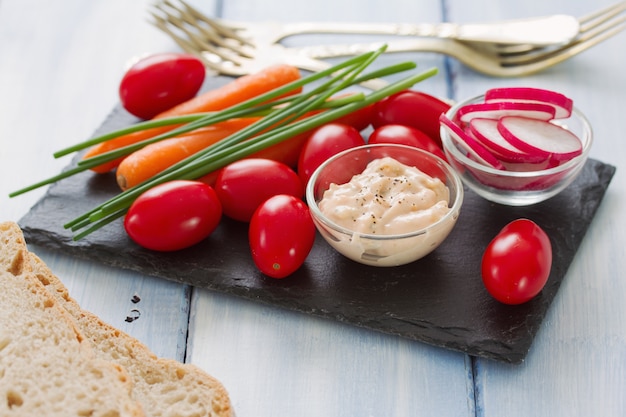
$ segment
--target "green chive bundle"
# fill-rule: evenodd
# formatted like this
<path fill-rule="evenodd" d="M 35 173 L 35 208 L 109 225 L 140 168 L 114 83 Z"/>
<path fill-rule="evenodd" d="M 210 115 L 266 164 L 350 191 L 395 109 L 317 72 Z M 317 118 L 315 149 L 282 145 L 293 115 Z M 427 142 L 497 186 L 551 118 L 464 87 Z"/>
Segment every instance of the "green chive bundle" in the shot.
<path fill-rule="evenodd" d="M 126 190 L 107 201 L 67 223 L 63 226 L 75 233 L 74 240 L 78 240 L 125 215 L 131 205 L 139 195 L 159 184 L 178 179 L 194 180 L 231 163 L 367 106 L 395 93 L 411 87 L 417 83 L 436 74 L 436 68 L 412 75 L 369 94 L 354 94 L 341 99 L 327 100 L 339 91 L 367 80 L 413 69 L 417 66 L 410 61 L 393 65 L 362 75 L 363 71 L 386 50 L 384 46 L 377 50 L 360 55 L 316 73 L 307 76 L 249 100 L 218 112 L 190 115 L 147 121 L 100 136 L 56 152 L 54 157 L 61 157 L 122 135 L 159 126 L 178 124 L 182 125 L 168 132 L 134 144 L 79 161 L 76 166 L 48 179 L 11 193 L 12 197 L 71 176 L 104 163 L 127 155 L 149 144 L 236 117 L 263 116 L 258 121 L 172 166 L 140 184 Z M 280 99 L 285 94 L 324 78 L 329 78 L 307 92 Z M 299 120 L 302 115 L 321 109 L 327 110 Z"/>

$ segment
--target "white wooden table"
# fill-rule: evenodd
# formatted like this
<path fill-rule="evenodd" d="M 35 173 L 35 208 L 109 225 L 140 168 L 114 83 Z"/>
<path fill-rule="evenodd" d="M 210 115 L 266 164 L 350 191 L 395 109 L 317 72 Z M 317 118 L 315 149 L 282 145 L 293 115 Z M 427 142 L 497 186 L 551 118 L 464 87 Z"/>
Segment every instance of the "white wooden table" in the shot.
<path fill-rule="evenodd" d="M 66 283 L 72 295 L 86 308 L 146 343 L 159 355 L 195 363 L 221 380 L 229 390 L 238 417 L 377 416 L 489 416 L 626 416 L 626 224 L 626 196 L 624 114 L 626 95 L 626 35 L 622 34 L 568 62 L 536 76 L 517 79 L 496 79 L 476 74 L 452 60 L 429 54 L 413 55 L 421 67 L 438 66 L 442 73 L 419 87 L 441 97 L 463 98 L 496 86 L 525 85 L 550 88 L 569 94 L 589 117 L 597 137 L 590 156 L 619 168 L 527 358 L 522 365 L 505 365 L 321 319 L 80 260 L 38 247 L 32 247 Z M 42 189 L 11 200 L 6 195 L 21 186 L 58 173 L 68 161 L 51 159 L 52 152 L 90 136 L 117 102 L 117 85 L 129 60 L 141 54 L 177 50 L 174 43 L 148 23 L 149 0 L 66 0 L 54 2 L 39 0 L 0 0 L 0 220 L 19 220 L 44 193 Z M 320 0 L 296 5 L 292 0 L 192 1 L 206 13 L 233 19 L 263 20 L 432 21 L 449 20 L 463 22 L 559 13 L 581 15 L 612 1 L 569 0 L 512 2 L 503 0 L 396 0 L 378 1 Z M 141 319 L 128 324 L 125 319 L 132 308 L 141 309 Z M 134 293 L 142 297 L 139 305 L 130 302 Z"/>

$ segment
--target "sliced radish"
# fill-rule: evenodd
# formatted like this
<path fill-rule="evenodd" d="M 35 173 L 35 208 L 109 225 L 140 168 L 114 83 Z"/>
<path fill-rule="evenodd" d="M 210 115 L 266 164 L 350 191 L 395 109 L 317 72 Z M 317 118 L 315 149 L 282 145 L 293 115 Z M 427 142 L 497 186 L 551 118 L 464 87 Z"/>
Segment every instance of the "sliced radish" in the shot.
<path fill-rule="evenodd" d="M 468 126 L 471 134 L 483 145 L 488 149 L 499 159 L 503 162 L 516 163 L 526 163 L 535 164 L 545 160 L 546 158 L 528 153 L 514 146 L 504 138 L 498 129 L 498 120 L 478 118 L 473 118 Z"/>
<path fill-rule="evenodd" d="M 498 119 L 507 116 L 521 116 L 529 118 L 534 118 L 542 120 L 550 120 L 554 118 L 555 114 L 555 108 L 547 104 L 535 103 L 498 102 L 492 103 L 478 103 L 465 105 L 458 110 L 457 116 L 462 123 L 468 123 L 475 118 L 481 118 Z"/>
<path fill-rule="evenodd" d="M 471 155 L 478 162 L 496 169 L 504 169 L 504 167 L 500 161 L 487 149 L 464 131 L 456 124 L 448 118 L 445 114 L 441 114 L 439 120 L 441 125 L 448 130 L 450 136 L 454 141 Z"/>
<path fill-rule="evenodd" d="M 508 116 L 500 119 L 498 123 L 498 129 L 502 136 L 515 147 L 531 155 L 562 161 L 570 159 L 582 153 L 582 144 L 579 138 L 568 130 L 553 123 L 534 119 L 512 116 Z"/>
<path fill-rule="evenodd" d="M 496 169 L 496 172 L 487 172 L 475 166 L 460 164 L 462 169 L 468 171 L 476 181 L 499 190 L 524 191 L 536 191 L 546 189 L 558 183 L 571 172 L 571 169 L 561 170 L 551 174 L 537 176 L 532 173 L 560 166 L 583 152 L 583 143 L 575 134 L 557 123 L 554 119 L 570 117 L 573 111 L 573 102 L 562 94 L 547 90 L 532 88 L 501 88 L 488 90 L 482 102 L 475 101 L 458 108 L 455 116 L 451 120 L 445 115 L 440 116 L 440 123 L 455 145 L 467 158 L 479 164 Z M 511 173 L 517 171 L 520 175 Z"/>
<path fill-rule="evenodd" d="M 485 94 L 485 103 L 513 102 L 524 103 L 536 103 L 547 104 L 553 106 L 555 110 L 554 118 L 560 119 L 570 117 L 573 109 L 573 100 L 560 93 L 545 89 L 524 87 L 511 87 L 509 88 L 496 88 L 488 90 Z"/>

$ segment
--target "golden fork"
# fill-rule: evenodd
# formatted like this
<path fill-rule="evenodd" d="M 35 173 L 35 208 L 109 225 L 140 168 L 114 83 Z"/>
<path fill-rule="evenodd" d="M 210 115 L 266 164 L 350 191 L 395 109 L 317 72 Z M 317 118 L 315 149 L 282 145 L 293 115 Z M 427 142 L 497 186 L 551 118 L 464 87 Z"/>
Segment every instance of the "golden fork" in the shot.
<path fill-rule="evenodd" d="M 219 73 L 230 75 L 240 75 L 256 71 L 272 63 L 281 62 L 292 64 L 306 70 L 317 71 L 328 67 L 327 63 L 320 59 L 325 58 L 353 55 L 378 48 L 382 43 L 347 44 L 343 45 L 323 45 L 311 47 L 286 47 L 278 43 L 245 38 L 241 31 L 218 20 L 208 18 L 186 4 L 178 8 L 168 0 L 164 0 L 152 14 L 155 25 L 173 38 L 185 51 L 201 56 L 208 67 Z M 579 18 L 578 33 L 572 41 L 562 45 L 538 46 L 525 43 L 517 45 L 509 44 L 503 49 L 490 46 L 484 42 L 470 42 L 441 38 L 404 38 L 387 42 L 387 52 L 432 52 L 445 54 L 458 60 L 478 72 L 497 77 L 513 77 L 527 75 L 538 72 L 564 61 L 617 34 L 625 28 L 625 18 L 622 14 L 626 8 L 626 0 L 609 7 Z"/>
<path fill-rule="evenodd" d="M 358 34 L 445 38 L 466 41 L 500 44 L 530 44 L 536 46 L 545 46 L 563 44 L 569 42 L 578 34 L 580 27 L 580 20 L 572 16 L 562 14 L 529 18 L 466 24 L 448 23 L 374 23 L 334 22 L 298 22 L 292 23 L 231 21 L 207 17 L 183 0 L 178 0 L 179 5 L 175 5 L 171 0 L 162 0 L 155 7 L 168 15 L 168 11 L 178 13 L 180 18 L 191 24 L 206 25 L 218 31 L 227 30 L 229 35 L 235 34 L 240 38 L 254 42 L 277 43 L 288 37 L 303 34 Z"/>

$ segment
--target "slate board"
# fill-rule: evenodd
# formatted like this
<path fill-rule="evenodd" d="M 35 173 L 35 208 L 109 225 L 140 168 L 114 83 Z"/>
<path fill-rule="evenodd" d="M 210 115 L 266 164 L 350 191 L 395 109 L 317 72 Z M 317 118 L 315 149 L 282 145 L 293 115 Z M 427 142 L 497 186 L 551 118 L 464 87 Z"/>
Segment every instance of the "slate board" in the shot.
<path fill-rule="evenodd" d="M 97 175 L 87 172 L 52 185 L 42 199 L 19 221 L 28 242 L 107 265 L 134 270 L 150 275 L 230 294 L 289 309 L 407 338 L 485 358 L 512 363 L 522 362 L 610 183 L 616 168 L 591 158 L 575 182 L 559 195 L 543 203 L 528 207 L 508 207 L 488 202 L 467 189 L 464 204 L 455 229 L 439 248 L 423 259 L 402 267 L 380 268 L 361 265 L 339 255 L 318 236 L 313 249 L 302 268 L 286 279 L 276 280 L 264 276 L 257 271 L 250 256 L 247 241 L 247 225 L 226 219 L 206 241 L 192 248 L 174 253 L 156 253 L 140 248 L 127 238 L 120 220 L 78 242 L 61 225 L 89 210 L 118 192 L 113 175 Z M 485 247 L 505 224 L 519 217 L 531 218 L 545 229 L 553 243 L 553 267 L 547 285 L 539 296 L 524 305 L 506 306 L 492 299 L 484 289 L 480 276 L 480 260 Z M 120 108 L 115 108 L 96 135 L 137 121 Z M 217 78 L 212 83 L 224 83 L 229 79 Z"/>

